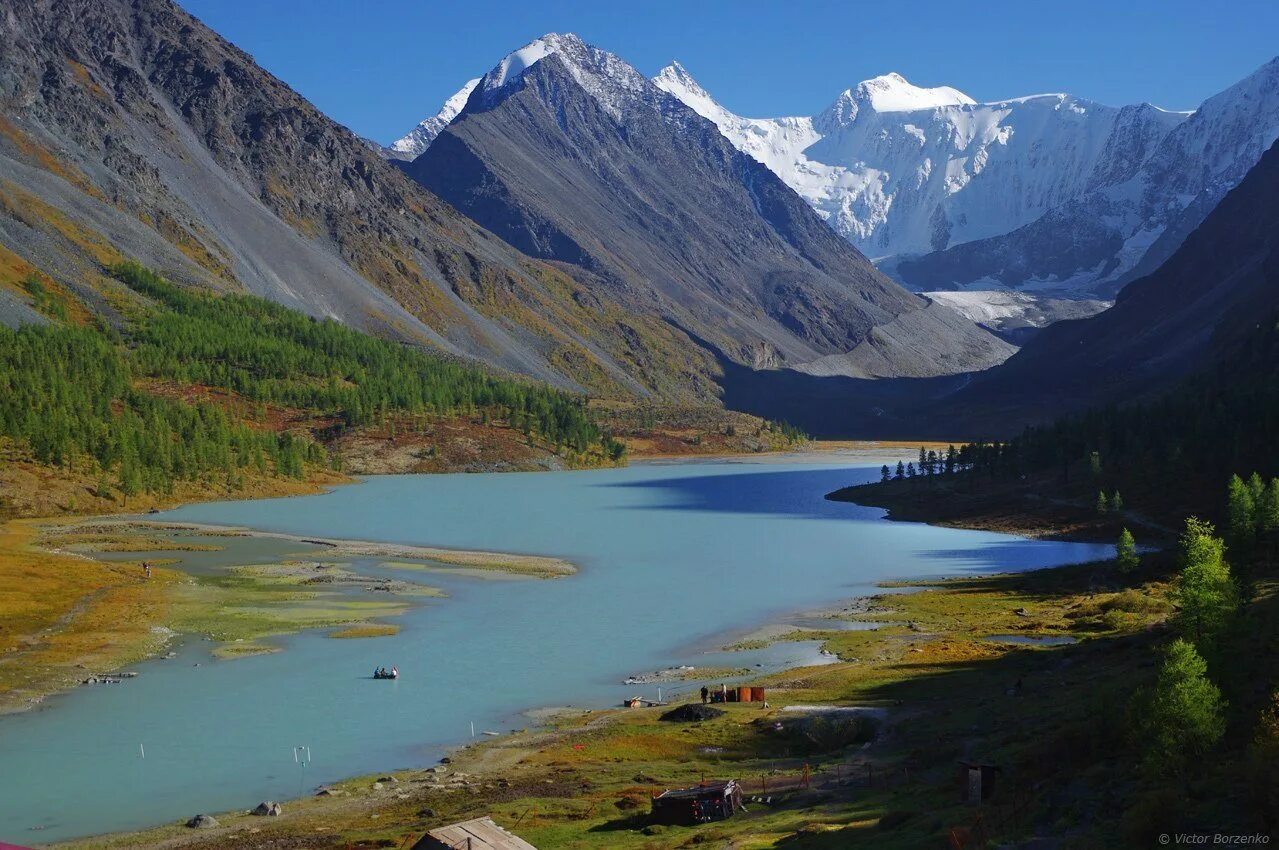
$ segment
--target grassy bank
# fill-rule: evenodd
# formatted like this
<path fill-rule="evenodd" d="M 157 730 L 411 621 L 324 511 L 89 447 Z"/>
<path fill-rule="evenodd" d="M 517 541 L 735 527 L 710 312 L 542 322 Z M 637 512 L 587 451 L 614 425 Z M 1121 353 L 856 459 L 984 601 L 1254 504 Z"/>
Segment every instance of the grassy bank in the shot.
<path fill-rule="evenodd" d="M 168 636 L 154 628 L 168 620 L 180 574 L 159 568 L 148 581 L 134 564 L 105 564 L 84 556 L 40 549 L 33 544 L 41 528 L 32 521 L 16 520 L 0 526 L 0 711 L 23 710 L 51 693 L 68 688 L 92 674 L 115 670 L 160 650 Z"/>

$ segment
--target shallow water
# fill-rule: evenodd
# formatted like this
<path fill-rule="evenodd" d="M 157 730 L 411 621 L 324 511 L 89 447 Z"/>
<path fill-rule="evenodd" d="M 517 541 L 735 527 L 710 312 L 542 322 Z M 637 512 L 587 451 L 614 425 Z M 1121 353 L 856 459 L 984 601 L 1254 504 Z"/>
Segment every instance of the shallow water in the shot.
<path fill-rule="evenodd" d="M 820 663 L 814 643 L 777 645 L 761 652 L 707 655 L 733 635 L 872 591 L 877 580 L 1034 568 L 1107 556 L 1110 548 L 882 521 L 882 510 L 823 500 L 825 492 L 879 475 L 876 467 L 851 468 L 826 462 L 715 462 L 636 465 L 626 469 L 582 472 L 381 477 L 315 497 L 194 505 L 159 518 L 232 524 L 288 533 L 562 556 L 580 565 L 580 574 L 559 580 L 496 582 L 430 572 L 418 579 L 444 589 L 450 598 L 427 601 L 399 619 L 399 635 L 369 640 L 330 640 L 314 632 L 283 639 L 284 653 L 220 662 L 210 661 L 208 643 L 189 639 L 176 659 L 137 665 L 142 675 L 121 685 L 79 689 L 34 712 L 0 719 L 0 775 L 7 779 L 0 797 L 0 840 L 28 843 L 130 828 L 307 793 L 318 783 L 356 774 L 429 764 L 471 732 L 528 726 L 522 710 L 553 705 L 606 706 L 635 693 L 656 696 L 656 685 L 623 686 L 625 676 L 685 664 L 701 666 Z M 400 668 L 398 682 L 370 680 L 376 664 Z M 309 747 L 314 761 L 304 767 L 294 761 L 294 746 Z M 397 577 L 414 581 L 415 571 L 396 570 Z"/>

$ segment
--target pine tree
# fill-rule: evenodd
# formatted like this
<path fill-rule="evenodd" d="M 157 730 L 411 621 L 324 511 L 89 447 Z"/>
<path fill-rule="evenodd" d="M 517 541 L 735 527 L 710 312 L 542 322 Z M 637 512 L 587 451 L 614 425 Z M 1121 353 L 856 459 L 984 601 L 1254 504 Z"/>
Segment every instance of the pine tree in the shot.
<path fill-rule="evenodd" d="M 1127 574 L 1136 571 L 1140 564 L 1140 558 L 1137 552 L 1135 541 L 1128 529 L 1124 528 L 1121 532 L 1119 539 L 1116 545 L 1116 558 L 1120 572 Z"/>
<path fill-rule="evenodd" d="M 1118 514 L 1122 512 L 1124 508 L 1124 502 L 1120 493 L 1117 489 L 1110 498 L 1110 507 L 1111 511 Z"/>
<path fill-rule="evenodd" d="M 1096 499 L 1095 509 L 1098 514 L 1103 515 L 1107 513 L 1109 509 L 1109 504 L 1108 499 L 1104 491 L 1099 491 Z"/>
<path fill-rule="evenodd" d="M 891 476 L 891 472 L 889 466 L 885 463 L 881 468 L 881 483 L 889 481 Z"/>
<path fill-rule="evenodd" d="M 894 477 L 898 480 L 902 480 L 905 476 L 905 467 L 902 461 L 899 460 L 897 464 Z"/>

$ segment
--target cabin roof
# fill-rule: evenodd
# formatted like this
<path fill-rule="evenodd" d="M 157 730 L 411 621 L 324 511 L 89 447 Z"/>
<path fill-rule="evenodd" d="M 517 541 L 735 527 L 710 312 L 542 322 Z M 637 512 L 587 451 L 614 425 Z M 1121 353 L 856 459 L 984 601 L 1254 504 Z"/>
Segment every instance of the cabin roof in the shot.
<path fill-rule="evenodd" d="M 424 838 L 414 847 L 431 848 L 435 847 L 458 848 L 465 850 L 537 850 L 534 846 L 497 825 L 489 816 L 481 817 L 429 830 Z"/>
<path fill-rule="evenodd" d="M 729 792 L 735 784 L 735 780 L 705 782 L 701 785 L 689 788 L 667 790 L 658 796 L 658 800 L 666 799 L 667 800 L 693 798 L 705 796 L 721 795 Z"/>

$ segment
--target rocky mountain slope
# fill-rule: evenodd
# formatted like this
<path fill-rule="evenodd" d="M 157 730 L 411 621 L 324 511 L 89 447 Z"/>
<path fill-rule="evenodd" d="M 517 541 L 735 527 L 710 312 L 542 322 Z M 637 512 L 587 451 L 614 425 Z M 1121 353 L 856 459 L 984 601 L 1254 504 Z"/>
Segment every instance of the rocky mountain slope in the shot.
<path fill-rule="evenodd" d="M 1124 288 L 1113 308 L 1089 319 L 1060 323 L 1044 330 L 1001 367 L 980 375 L 931 414 L 950 421 L 1003 422 L 1005 430 L 1020 422 L 1044 418 L 1090 406 L 1151 396 L 1168 388 L 1186 376 L 1228 361 L 1255 330 L 1279 318 L 1279 149 L 1277 142 L 1158 270 Z"/>
<path fill-rule="evenodd" d="M 573 36 L 551 34 L 507 56 L 482 79 L 459 114 L 407 170 L 415 179 L 520 250 L 591 278 L 596 294 L 632 313 L 656 315 L 736 362 L 759 368 L 784 366 L 812 373 L 866 376 L 933 375 L 983 368 L 1003 359 L 1011 348 L 953 312 L 903 291 L 836 235 L 771 171 L 733 147 L 711 123 L 652 83 L 624 61 Z"/>
<path fill-rule="evenodd" d="M 135 258 L 180 283 L 226 290 L 245 289 L 318 316 L 332 316 L 362 329 L 604 396 L 656 393 L 673 398 L 711 398 L 714 359 L 686 335 L 652 317 L 621 314 L 582 282 L 518 252 L 424 190 L 347 129 L 337 124 L 169 0 L 19 0 L 0 11 L 0 292 L 0 317 L 11 324 L 31 317 L 23 280 L 39 274 L 111 320 L 132 295 L 102 273 L 104 264 Z"/>
<path fill-rule="evenodd" d="M 854 251 L 829 251 L 808 217 L 795 217 L 789 194 L 772 180 L 758 195 L 787 237 L 771 234 L 760 271 L 771 282 L 736 303 L 744 320 L 717 326 L 723 308 L 714 287 L 738 288 L 737 269 L 685 266 L 658 280 L 619 276 L 602 267 L 553 263 L 531 258 L 426 191 L 372 146 L 319 112 L 298 94 L 169 0 L 18 0 L 0 12 L 0 318 L 9 324 L 36 319 L 24 281 L 36 275 L 112 321 L 133 295 L 101 272 L 106 264 L 134 258 L 180 283 L 224 290 L 248 290 L 317 316 L 331 316 L 364 330 L 606 397 L 655 396 L 669 400 L 714 400 L 721 353 L 752 366 L 846 356 L 850 363 L 820 366 L 879 374 L 968 369 L 1003 359 L 1010 349 L 961 318 L 913 297 L 860 266 Z M 687 307 L 674 298 L 633 294 L 682 287 L 699 306 Z M 858 286 L 874 294 L 852 321 L 844 316 Z M 680 220 L 667 218 L 663 239 L 681 241 Z M 613 233 L 577 233 L 582 243 L 603 244 Z M 634 230 L 632 243 L 644 252 L 653 234 Z M 814 267 L 805 250 L 827 268 L 804 277 Z M 727 149 L 709 154 L 730 161 L 735 153 Z M 706 322 L 689 321 L 700 310 Z"/>
<path fill-rule="evenodd" d="M 744 119 L 721 107 L 678 62 L 662 70 L 653 81 L 714 122 L 736 146 L 770 167 L 821 213 L 832 227 L 914 290 L 1006 288 L 1108 297 L 1129 281 L 1158 267 L 1279 134 L 1279 59 L 1204 103 L 1194 114 L 1165 112 L 1146 103 L 1116 108 L 1063 94 L 1040 95 L 982 104 L 951 88 L 922 89 L 894 73 L 868 80 L 844 92 L 818 117 Z"/>

